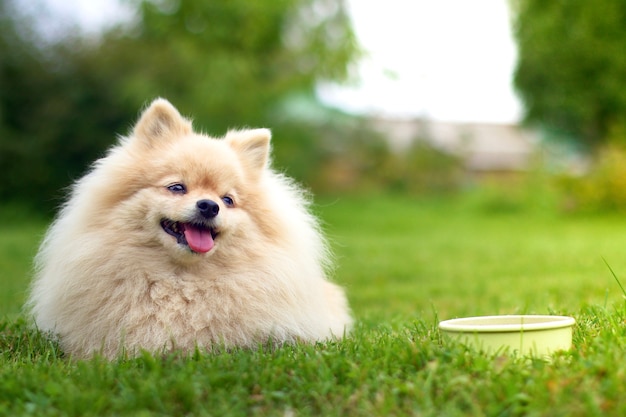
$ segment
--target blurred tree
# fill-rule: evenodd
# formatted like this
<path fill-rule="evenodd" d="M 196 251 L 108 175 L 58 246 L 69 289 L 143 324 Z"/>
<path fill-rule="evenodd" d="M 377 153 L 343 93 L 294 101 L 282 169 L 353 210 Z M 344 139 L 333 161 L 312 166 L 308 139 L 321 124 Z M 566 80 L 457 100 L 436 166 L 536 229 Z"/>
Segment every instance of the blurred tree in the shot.
<path fill-rule="evenodd" d="M 273 127 L 283 141 L 301 141 L 299 146 L 284 146 L 296 153 L 293 161 L 300 161 L 316 144 L 311 135 L 298 135 L 308 128 L 289 121 L 284 116 L 285 102 L 295 95 L 313 97 L 316 83 L 321 80 L 341 80 L 347 78 L 349 66 L 358 55 L 358 48 L 342 1 L 332 0 L 152 0 L 126 0 L 137 7 L 137 19 L 132 23 L 113 28 L 96 39 L 68 36 L 55 44 L 23 29 L 36 26 L 16 13 L 12 0 L 0 0 L 0 166 L 4 175 L 0 185 L 0 201 L 23 200 L 34 202 L 48 209 L 58 204 L 59 190 L 83 172 L 88 164 L 114 142 L 116 133 L 125 134 L 141 107 L 157 96 L 168 97 L 184 114 L 193 115 L 197 126 L 214 135 L 222 135 L 227 128 L 248 125 Z"/>
<path fill-rule="evenodd" d="M 626 20 L 626 0 L 599 0 L 591 2 L 586 0 L 511 0 L 514 19 L 515 34 L 519 51 L 518 62 L 514 77 L 514 83 L 525 105 L 527 122 L 541 125 L 551 130 L 573 138 L 590 147 L 594 148 L 606 141 L 610 130 L 626 128 L 626 32 L 624 24 Z"/>
<path fill-rule="evenodd" d="M 200 125 L 217 133 L 234 126 L 267 124 L 273 121 L 277 104 L 295 92 L 310 94 L 318 81 L 327 79 L 339 81 L 347 78 L 349 65 L 357 57 L 358 51 L 354 35 L 342 1 L 332 0 L 184 0 L 133 0 L 139 11 L 139 17 L 134 27 L 127 31 L 112 30 L 102 43 L 100 58 L 110 70 L 109 78 L 120 78 L 120 91 L 138 105 L 158 95 L 168 98 L 185 113 L 192 114 Z"/>
<path fill-rule="evenodd" d="M 100 155 L 103 149 L 115 139 L 112 135 L 124 120 L 129 121 L 133 114 L 122 108 L 117 101 L 107 99 L 109 92 L 104 81 L 96 76 L 81 59 L 81 43 L 68 39 L 66 44 L 46 45 L 32 29 L 35 25 L 28 17 L 20 15 L 9 0 L 0 0 L 0 165 L 3 177 L 0 183 L 0 201 L 4 202 L 12 200 L 29 201 L 44 209 L 49 209 L 59 204 L 60 189 L 83 171 L 88 163 Z"/>

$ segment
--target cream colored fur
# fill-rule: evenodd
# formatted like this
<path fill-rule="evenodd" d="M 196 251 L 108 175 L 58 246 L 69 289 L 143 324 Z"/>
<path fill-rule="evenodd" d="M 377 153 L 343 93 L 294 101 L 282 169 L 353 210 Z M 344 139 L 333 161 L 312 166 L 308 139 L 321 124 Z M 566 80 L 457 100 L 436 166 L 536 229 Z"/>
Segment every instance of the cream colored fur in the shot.
<path fill-rule="evenodd" d="M 309 342 L 342 337 L 352 323 L 343 289 L 328 281 L 329 253 L 315 219 L 309 214 L 305 197 L 289 179 L 271 170 L 268 165 L 270 133 L 267 129 L 231 131 L 222 139 L 214 139 L 193 132 L 191 125 L 167 100 L 157 99 L 142 115 L 133 132 L 93 165 L 92 170 L 74 185 L 70 198 L 47 233 L 36 259 L 37 270 L 28 305 L 39 328 L 56 334 L 63 350 L 76 357 L 86 357 L 98 353 L 112 359 L 123 352 L 134 356 L 143 349 L 155 352 L 174 349 L 189 351 L 198 347 L 209 350 L 214 346 L 256 347 L 262 343 Z M 160 224 L 162 218 L 184 221 L 194 215 L 197 200 L 209 199 L 219 203 L 219 213 L 214 220 L 218 232 L 214 248 L 207 253 L 195 253 L 164 231 Z M 182 182 L 187 188 L 185 195 L 172 193 L 166 186 Z M 229 207 L 221 200 L 225 194 L 235 199 L 235 207 Z"/>

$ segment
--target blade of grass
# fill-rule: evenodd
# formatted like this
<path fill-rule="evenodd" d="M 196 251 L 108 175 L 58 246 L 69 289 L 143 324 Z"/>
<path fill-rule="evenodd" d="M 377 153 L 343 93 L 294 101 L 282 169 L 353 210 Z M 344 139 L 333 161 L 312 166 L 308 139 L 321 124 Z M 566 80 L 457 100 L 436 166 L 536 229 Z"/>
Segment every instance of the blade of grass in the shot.
<path fill-rule="evenodd" d="M 611 267 L 604 257 L 602 257 L 602 258 L 604 262 L 607 266 L 614 278 L 621 290 L 625 298 L 626 298 L 626 291 L 622 285 L 620 281 Z"/>

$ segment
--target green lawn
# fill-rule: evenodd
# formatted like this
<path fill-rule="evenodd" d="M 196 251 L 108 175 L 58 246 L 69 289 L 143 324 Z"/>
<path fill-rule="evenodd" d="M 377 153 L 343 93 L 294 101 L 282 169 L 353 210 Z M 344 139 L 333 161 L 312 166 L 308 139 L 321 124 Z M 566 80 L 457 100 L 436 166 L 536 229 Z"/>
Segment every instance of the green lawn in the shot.
<path fill-rule="evenodd" d="M 45 225 L 40 221 L 12 221 L 0 230 L 0 356 L 0 415 L 369 415 L 498 415 L 507 416 L 530 415 L 560 416 L 621 415 L 626 414 L 626 306 L 620 289 L 604 262 L 605 258 L 621 280 L 621 271 L 626 275 L 626 216 L 567 216 L 510 206 L 498 207 L 467 198 L 413 199 L 407 197 L 377 196 L 318 200 L 315 209 L 323 219 L 338 260 L 334 279 L 346 287 L 358 323 L 351 337 L 340 343 L 228 352 L 212 356 L 199 353 L 188 359 L 175 355 L 108 362 L 97 359 L 77 362 L 65 359 L 55 346 L 30 329 L 20 312 L 28 282 L 31 260 Z M 441 340 L 436 321 L 459 316 L 508 313 L 555 313 L 573 315 L 577 320 L 573 351 L 556 356 L 552 362 L 502 356 L 488 356 Z"/>
<path fill-rule="evenodd" d="M 366 198 L 338 200 L 319 207 L 338 255 L 337 279 L 348 287 L 357 316 L 400 317 L 414 319 L 432 318 L 435 312 L 440 318 L 481 314 L 575 312 L 585 305 L 610 303 L 621 298 L 621 291 L 603 261 L 604 257 L 616 272 L 626 271 L 626 217 L 610 216 L 578 217 L 560 215 L 556 213 L 529 213 L 521 211 L 497 211 L 463 200 L 426 201 L 387 197 L 370 200 Z"/>

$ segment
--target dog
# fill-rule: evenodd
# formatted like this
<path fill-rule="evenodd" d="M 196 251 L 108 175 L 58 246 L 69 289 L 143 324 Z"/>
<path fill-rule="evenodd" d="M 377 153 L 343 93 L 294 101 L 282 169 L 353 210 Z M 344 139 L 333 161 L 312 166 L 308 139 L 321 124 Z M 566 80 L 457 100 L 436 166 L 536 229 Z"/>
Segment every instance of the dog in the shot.
<path fill-rule="evenodd" d="M 175 350 L 189 353 L 198 349 L 213 351 L 217 348 L 257 348 L 263 344 L 308 343 L 342 338 L 350 329 L 353 321 L 344 290 L 328 279 L 332 257 L 317 220 L 310 212 L 308 195 L 292 180 L 270 168 L 270 131 L 266 129 L 231 130 L 220 140 L 193 131 L 191 122 L 165 99 L 156 99 L 144 110 L 129 136 L 123 137 L 73 185 L 69 197 L 44 237 L 35 259 L 35 273 L 27 304 L 38 329 L 55 335 L 63 352 L 79 359 L 99 355 L 112 359 L 124 355 L 133 357 L 144 351 L 164 353 Z"/>

